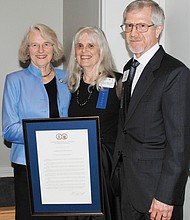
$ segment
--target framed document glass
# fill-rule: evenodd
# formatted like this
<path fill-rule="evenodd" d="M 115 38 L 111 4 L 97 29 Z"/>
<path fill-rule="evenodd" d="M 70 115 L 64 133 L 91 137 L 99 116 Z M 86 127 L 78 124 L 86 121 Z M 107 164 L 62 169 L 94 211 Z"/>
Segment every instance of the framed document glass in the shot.
<path fill-rule="evenodd" d="M 87 215 L 103 215 L 102 185 L 101 176 L 100 132 L 99 127 L 99 117 L 93 116 L 95 117 L 76 117 L 53 119 L 23 119 L 23 125 L 28 180 L 30 191 L 30 198 L 32 215 L 54 216 Z"/>

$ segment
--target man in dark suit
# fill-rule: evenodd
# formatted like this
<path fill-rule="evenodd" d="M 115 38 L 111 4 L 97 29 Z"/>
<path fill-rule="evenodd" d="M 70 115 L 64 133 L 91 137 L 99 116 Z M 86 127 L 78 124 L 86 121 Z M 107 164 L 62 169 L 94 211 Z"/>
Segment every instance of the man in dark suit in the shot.
<path fill-rule="evenodd" d="M 122 26 L 128 47 L 135 56 L 124 66 L 123 85 L 123 92 L 121 100 L 121 105 L 118 129 L 118 135 L 115 150 L 113 164 L 112 181 L 113 191 L 121 196 L 121 211 L 123 220 L 183 220 L 183 207 L 185 187 L 188 176 L 190 153 L 190 71 L 183 63 L 166 53 L 162 47 L 158 43 L 164 24 L 164 13 L 158 4 L 150 0 L 136 0 L 128 5 L 124 12 L 124 22 Z M 132 83 L 130 103 L 126 99 L 128 75 L 130 74 L 129 70 L 133 59 L 135 59 L 140 63 L 137 67 Z"/>

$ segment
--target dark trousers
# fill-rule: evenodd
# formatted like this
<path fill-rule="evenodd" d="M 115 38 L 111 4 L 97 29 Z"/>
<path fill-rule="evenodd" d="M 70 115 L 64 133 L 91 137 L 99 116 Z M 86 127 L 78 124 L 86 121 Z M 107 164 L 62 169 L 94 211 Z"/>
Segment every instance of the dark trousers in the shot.
<path fill-rule="evenodd" d="M 14 170 L 14 175 L 15 191 L 15 195 L 16 211 L 16 215 L 15 219 L 18 220 L 44 220 L 49 219 L 51 220 L 64 219 L 64 217 L 41 217 L 43 216 L 36 217 L 35 215 L 35 217 L 31 215 L 30 204 L 29 193 L 29 189 L 27 179 L 26 166 L 23 165 L 13 164 Z"/>
<path fill-rule="evenodd" d="M 150 214 L 148 212 L 142 213 L 138 211 L 134 208 L 130 202 L 127 204 L 126 204 L 125 208 L 126 208 L 124 212 L 122 214 L 122 220 L 150 220 Z M 175 206 L 173 212 L 171 220 L 183 220 L 183 206 Z"/>
<path fill-rule="evenodd" d="M 144 212 L 140 212 L 137 210 L 135 208 L 131 202 L 130 197 L 130 195 L 126 186 L 127 185 L 125 181 L 124 166 L 122 162 L 121 168 L 118 175 L 120 179 L 121 185 L 122 185 L 121 188 L 125 188 L 124 189 L 121 194 L 121 197 L 124 196 L 122 200 L 121 198 L 121 206 L 122 206 L 121 210 L 122 220 L 150 220 L 150 217 L 149 210 L 144 210 Z M 183 220 L 183 206 L 174 206 L 174 208 L 171 220 Z"/>

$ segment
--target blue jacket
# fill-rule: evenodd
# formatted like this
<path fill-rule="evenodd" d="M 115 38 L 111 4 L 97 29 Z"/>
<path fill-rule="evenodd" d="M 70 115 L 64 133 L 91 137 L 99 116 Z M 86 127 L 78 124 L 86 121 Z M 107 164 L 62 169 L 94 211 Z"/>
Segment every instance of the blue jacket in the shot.
<path fill-rule="evenodd" d="M 39 70 L 31 64 L 30 64 L 28 68 L 15 72 L 8 74 L 6 77 L 4 89 L 3 100 L 2 118 L 3 134 L 4 139 L 12 143 L 11 149 L 11 153 L 10 158 L 12 162 L 25 165 L 26 163 L 24 147 L 24 141 L 22 123 L 22 119 L 35 118 L 49 118 L 49 101 L 47 93 L 42 81 L 41 75 L 41 71 Z M 68 117 L 68 109 L 70 101 L 70 93 L 67 87 L 66 80 L 66 73 L 62 70 L 58 69 L 54 69 L 55 74 L 56 78 L 58 95 L 57 96 L 57 100 L 59 112 L 60 117 Z"/>

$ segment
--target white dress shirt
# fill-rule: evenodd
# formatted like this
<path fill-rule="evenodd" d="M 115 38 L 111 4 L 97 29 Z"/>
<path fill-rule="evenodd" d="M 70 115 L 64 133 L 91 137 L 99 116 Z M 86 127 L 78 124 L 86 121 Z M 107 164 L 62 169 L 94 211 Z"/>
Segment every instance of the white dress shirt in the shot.
<path fill-rule="evenodd" d="M 159 44 L 157 43 L 140 57 L 138 58 L 135 57 L 135 55 L 134 55 L 134 59 L 135 59 L 140 63 L 136 69 L 136 72 L 132 83 L 131 94 L 132 94 L 137 83 L 145 67 L 149 61 L 153 56 L 159 48 Z"/>

